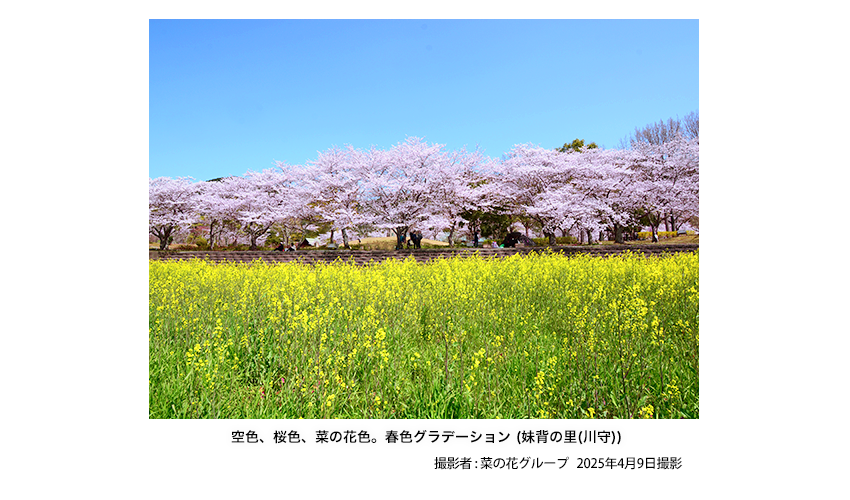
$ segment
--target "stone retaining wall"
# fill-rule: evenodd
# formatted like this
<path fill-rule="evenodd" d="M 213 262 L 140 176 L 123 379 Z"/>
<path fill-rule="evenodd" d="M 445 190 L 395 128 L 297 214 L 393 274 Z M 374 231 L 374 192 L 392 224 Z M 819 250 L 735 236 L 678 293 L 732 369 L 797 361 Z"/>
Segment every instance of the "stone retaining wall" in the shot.
<path fill-rule="evenodd" d="M 483 257 L 505 257 L 519 253 L 542 252 L 548 249 L 554 252 L 572 255 L 581 253 L 595 255 L 610 255 L 628 251 L 650 255 L 659 255 L 663 253 L 690 252 L 698 251 L 699 244 L 656 244 L 635 246 L 627 245 L 562 246 L 554 247 L 510 248 L 470 248 L 382 251 L 311 250 L 306 250 L 291 252 L 261 251 L 161 251 L 153 250 L 149 251 L 149 260 L 182 260 L 200 258 L 215 262 L 251 262 L 259 259 L 269 263 L 279 263 L 296 261 L 306 263 L 329 263 L 339 260 L 348 261 L 352 259 L 359 265 L 366 265 L 371 262 L 379 262 L 390 258 L 402 260 L 412 256 L 419 262 L 426 262 L 438 258 L 460 255 L 470 255 L 476 252 Z"/>

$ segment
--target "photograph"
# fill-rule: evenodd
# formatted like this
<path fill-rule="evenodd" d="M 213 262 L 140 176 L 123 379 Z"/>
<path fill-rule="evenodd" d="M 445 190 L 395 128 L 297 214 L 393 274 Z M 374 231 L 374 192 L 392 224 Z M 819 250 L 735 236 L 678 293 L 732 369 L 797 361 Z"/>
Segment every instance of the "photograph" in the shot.
<path fill-rule="evenodd" d="M 699 415 L 699 29 L 698 20 L 150 20 L 149 329 L 149 419 L 698 419 Z"/>
<path fill-rule="evenodd" d="M 126 3 L 85 1 L 10 4 L 4 11 L 4 180 L 7 221 L 3 379 L 10 433 L 7 489 L 12 498 L 51 498 L 79 494 L 89 498 L 433 498 L 438 496 L 479 498 L 833 498 L 840 495 L 841 401 L 845 345 L 840 250 L 846 237 L 833 220 L 840 215 L 843 130 L 845 35 L 833 5 L 765 9 L 759 3 L 607 2 L 588 4 L 540 2 L 205 2 L 178 0 Z M 831 438 L 787 437 L 810 428 L 837 430 Z"/>

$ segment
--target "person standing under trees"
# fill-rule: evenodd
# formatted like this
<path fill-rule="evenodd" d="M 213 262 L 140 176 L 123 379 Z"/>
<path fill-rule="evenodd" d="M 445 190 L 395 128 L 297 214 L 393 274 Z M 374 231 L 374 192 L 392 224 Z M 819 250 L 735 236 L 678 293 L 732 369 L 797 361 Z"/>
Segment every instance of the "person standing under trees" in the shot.
<path fill-rule="evenodd" d="M 414 249 L 421 249 L 421 244 L 422 236 L 421 232 L 417 230 L 414 230 L 410 232 L 410 239 L 413 243 L 414 247 Z"/>

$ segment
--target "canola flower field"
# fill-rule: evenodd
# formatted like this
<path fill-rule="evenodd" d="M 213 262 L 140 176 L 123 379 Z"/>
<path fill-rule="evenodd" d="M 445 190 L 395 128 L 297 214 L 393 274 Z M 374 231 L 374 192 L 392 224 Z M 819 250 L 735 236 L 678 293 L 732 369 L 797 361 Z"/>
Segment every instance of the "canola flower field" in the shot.
<path fill-rule="evenodd" d="M 365 267 L 348 264 L 217 264 L 201 261 L 149 262 L 149 418 L 699 418 L 699 265 L 698 252 L 649 257 L 628 253 L 612 257 L 566 256 L 550 253 L 517 255 L 507 258 L 458 257 L 425 263 L 391 260 Z"/>

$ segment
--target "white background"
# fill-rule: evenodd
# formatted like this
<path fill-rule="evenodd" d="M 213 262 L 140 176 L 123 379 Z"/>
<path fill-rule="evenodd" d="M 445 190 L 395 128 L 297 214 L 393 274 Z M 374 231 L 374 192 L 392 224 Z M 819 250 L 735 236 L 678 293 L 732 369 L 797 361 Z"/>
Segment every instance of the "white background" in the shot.
<path fill-rule="evenodd" d="M 3 72 L 2 205 L 4 210 L 2 359 L 3 483 L 11 498 L 123 498 L 353 497 L 382 498 L 587 496 L 640 498 L 835 497 L 846 439 L 847 326 L 844 317 L 847 275 L 843 201 L 847 37 L 838 12 L 823 2 L 810 2 L 787 11 L 740 2 L 663 2 L 594 2 L 595 8 L 530 1 L 505 10 L 490 3 L 430 2 L 426 4 L 314 2 L 302 11 L 268 2 L 191 2 L 170 0 L 124 7 L 122 2 L 34 2 L 4 8 L 0 21 Z M 701 414 L 696 421 L 151 421 L 147 415 L 147 270 L 145 214 L 148 143 L 147 43 L 149 18 L 351 17 L 698 18 L 700 22 L 702 161 Z M 433 470 L 435 456 L 571 458 L 571 465 L 534 470 Z M 516 431 L 583 429 L 621 430 L 623 445 L 515 445 Z M 511 433 L 510 443 L 387 444 L 382 437 L 388 429 Z M 572 459 L 582 456 L 681 456 L 684 467 L 676 471 L 575 470 Z M 311 441 L 318 430 L 366 430 L 381 441 L 374 445 L 317 445 Z M 272 444 L 272 431 L 297 429 L 309 443 L 297 446 Z M 234 430 L 257 430 L 266 442 L 261 445 L 233 445 L 229 435 Z"/>

